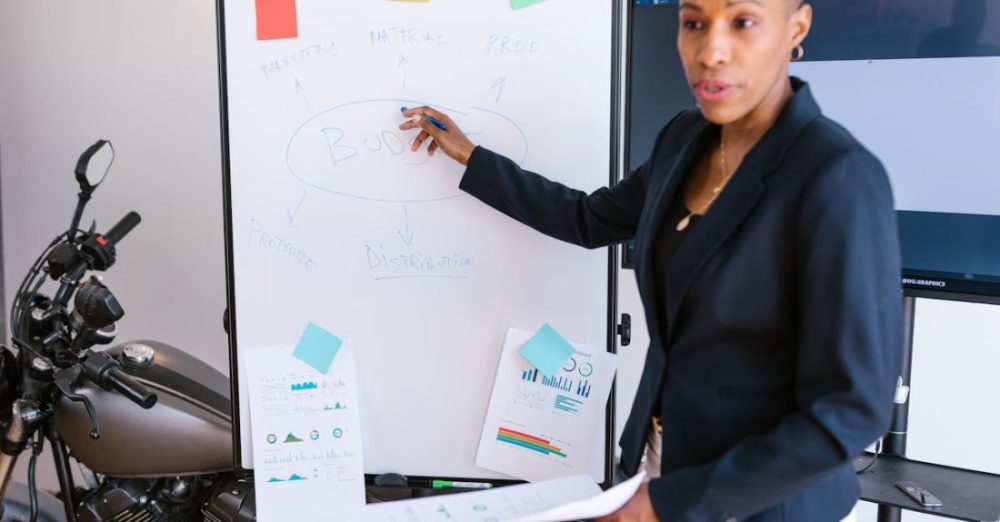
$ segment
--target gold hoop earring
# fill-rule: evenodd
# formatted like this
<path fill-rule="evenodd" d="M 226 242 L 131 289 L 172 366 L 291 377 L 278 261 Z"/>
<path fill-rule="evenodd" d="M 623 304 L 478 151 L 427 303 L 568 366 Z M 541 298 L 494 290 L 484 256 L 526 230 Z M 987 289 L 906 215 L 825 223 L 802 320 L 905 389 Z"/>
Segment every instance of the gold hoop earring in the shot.
<path fill-rule="evenodd" d="M 803 59 L 805 55 L 804 46 L 800 45 L 796 47 L 798 48 L 793 49 L 791 57 L 791 62 L 798 62 Z"/>

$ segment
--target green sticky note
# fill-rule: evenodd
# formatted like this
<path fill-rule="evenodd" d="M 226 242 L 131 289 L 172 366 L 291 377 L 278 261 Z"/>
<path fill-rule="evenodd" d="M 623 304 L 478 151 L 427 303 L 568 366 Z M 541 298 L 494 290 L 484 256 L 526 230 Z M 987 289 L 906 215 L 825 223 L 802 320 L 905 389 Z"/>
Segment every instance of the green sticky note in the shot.
<path fill-rule="evenodd" d="M 324 329 L 310 322 L 303 333 L 293 353 L 293 357 L 297 358 L 322 374 L 327 374 L 343 342 L 340 338 Z"/>
<path fill-rule="evenodd" d="M 553 328 L 548 324 L 544 324 L 541 328 L 520 350 L 521 355 L 545 375 L 550 377 L 556 374 L 575 351 L 571 344 L 567 341 Z"/>
<path fill-rule="evenodd" d="M 511 6 L 513 10 L 517 10 L 526 7 L 527 7 L 541 2 L 545 0 L 511 0 Z"/>

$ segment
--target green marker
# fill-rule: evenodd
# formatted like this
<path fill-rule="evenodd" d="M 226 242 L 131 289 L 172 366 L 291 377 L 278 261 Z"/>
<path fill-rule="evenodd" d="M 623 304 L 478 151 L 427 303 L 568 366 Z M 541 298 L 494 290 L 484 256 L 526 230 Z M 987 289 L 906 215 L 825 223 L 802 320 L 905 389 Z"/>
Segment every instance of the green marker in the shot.
<path fill-rule="evenodd" d="M 493 488 L 493 485 L 489 483 L 453 481 L 443 480 L 432 480 L 432 489 L 489 489 Z"/>

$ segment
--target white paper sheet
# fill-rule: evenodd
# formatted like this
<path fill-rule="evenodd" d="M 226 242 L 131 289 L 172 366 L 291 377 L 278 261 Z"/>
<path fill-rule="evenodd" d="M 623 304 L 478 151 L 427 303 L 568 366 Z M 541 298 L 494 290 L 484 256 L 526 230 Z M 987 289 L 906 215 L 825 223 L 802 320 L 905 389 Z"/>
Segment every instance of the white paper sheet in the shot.
<path fill-rule="evenodd" d="M 363 456 L 357 382 L 352 342 L 347 341 L 341 347 L 329 371 L 324 375 L 292 356 L 295 346 L 291 345 L 246 350 L 241 354 L 246 357 L 252 428 L 257 520 L 268 522 L 291 520 L 313 522 L 337 520 L 346 507 L 365 504 Z"/>
<path fill-rule="evenodd" d="M 572 521 L 607 516 L 624 506 L 636 493 L 646 476 L 645 470 L 630 479 L 600 494 L 587 499 L 574 502 L 553 508 L 544 512 L 520 518 L 513 522 L 555 522 Z"/>
<path fill-rule="evenodd" d="M 520 355 L 519 350 L 532 336 L 533 332 L 511 328 L 507 333 L 476 458 L 476 465 L 521 479 L 534 482 L 588 472 L 599 436 L 603 431 L 603 417 L 615 372 L 616 357 L 605 350 L 571 342 L 576 352 L 556 375 L 547 378 Z"/>
<path fill-rule="evenodd" d="M 389 502 L 350 509 L 347 518 L 353 522 L 494 522 L 509 521 L 600 494 L 601 490 L 588 475 L 575 475 L 548 481 L 500 488 L 487 491 L 439 496 L 412 500 Z"/>

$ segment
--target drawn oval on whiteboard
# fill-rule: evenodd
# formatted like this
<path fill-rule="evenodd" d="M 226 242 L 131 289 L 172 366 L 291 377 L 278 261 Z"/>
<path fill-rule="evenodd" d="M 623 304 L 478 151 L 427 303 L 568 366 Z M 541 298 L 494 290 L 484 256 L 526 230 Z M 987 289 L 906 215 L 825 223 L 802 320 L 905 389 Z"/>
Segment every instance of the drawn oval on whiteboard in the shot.
<path fill-rule="evenodd" d="M 463 196 L 457 185 L 465 168 L 440 151 L 428 158 L 425 144 L 419 151 L 411 152 L 410 147 L 419 131 L 400 131 L 397 126 L 404 121 L 400 112 L 401 107 L 414 107 L 427 104 L 412 100 L 379 99 L 348 103 L 329 109 L 310 118 L 291 135 L 286 152 L 286 164 L 292 176 L 310 187 L 344 196 L 379 202 L 412 203 L 439 201 Z M 474 107 L 462 110 L 435 106 L 450 116 L 472 141 L 521 163 L 526 159 L 528 147 L 526 135 L 513 120 L 495 111 Z"/>

